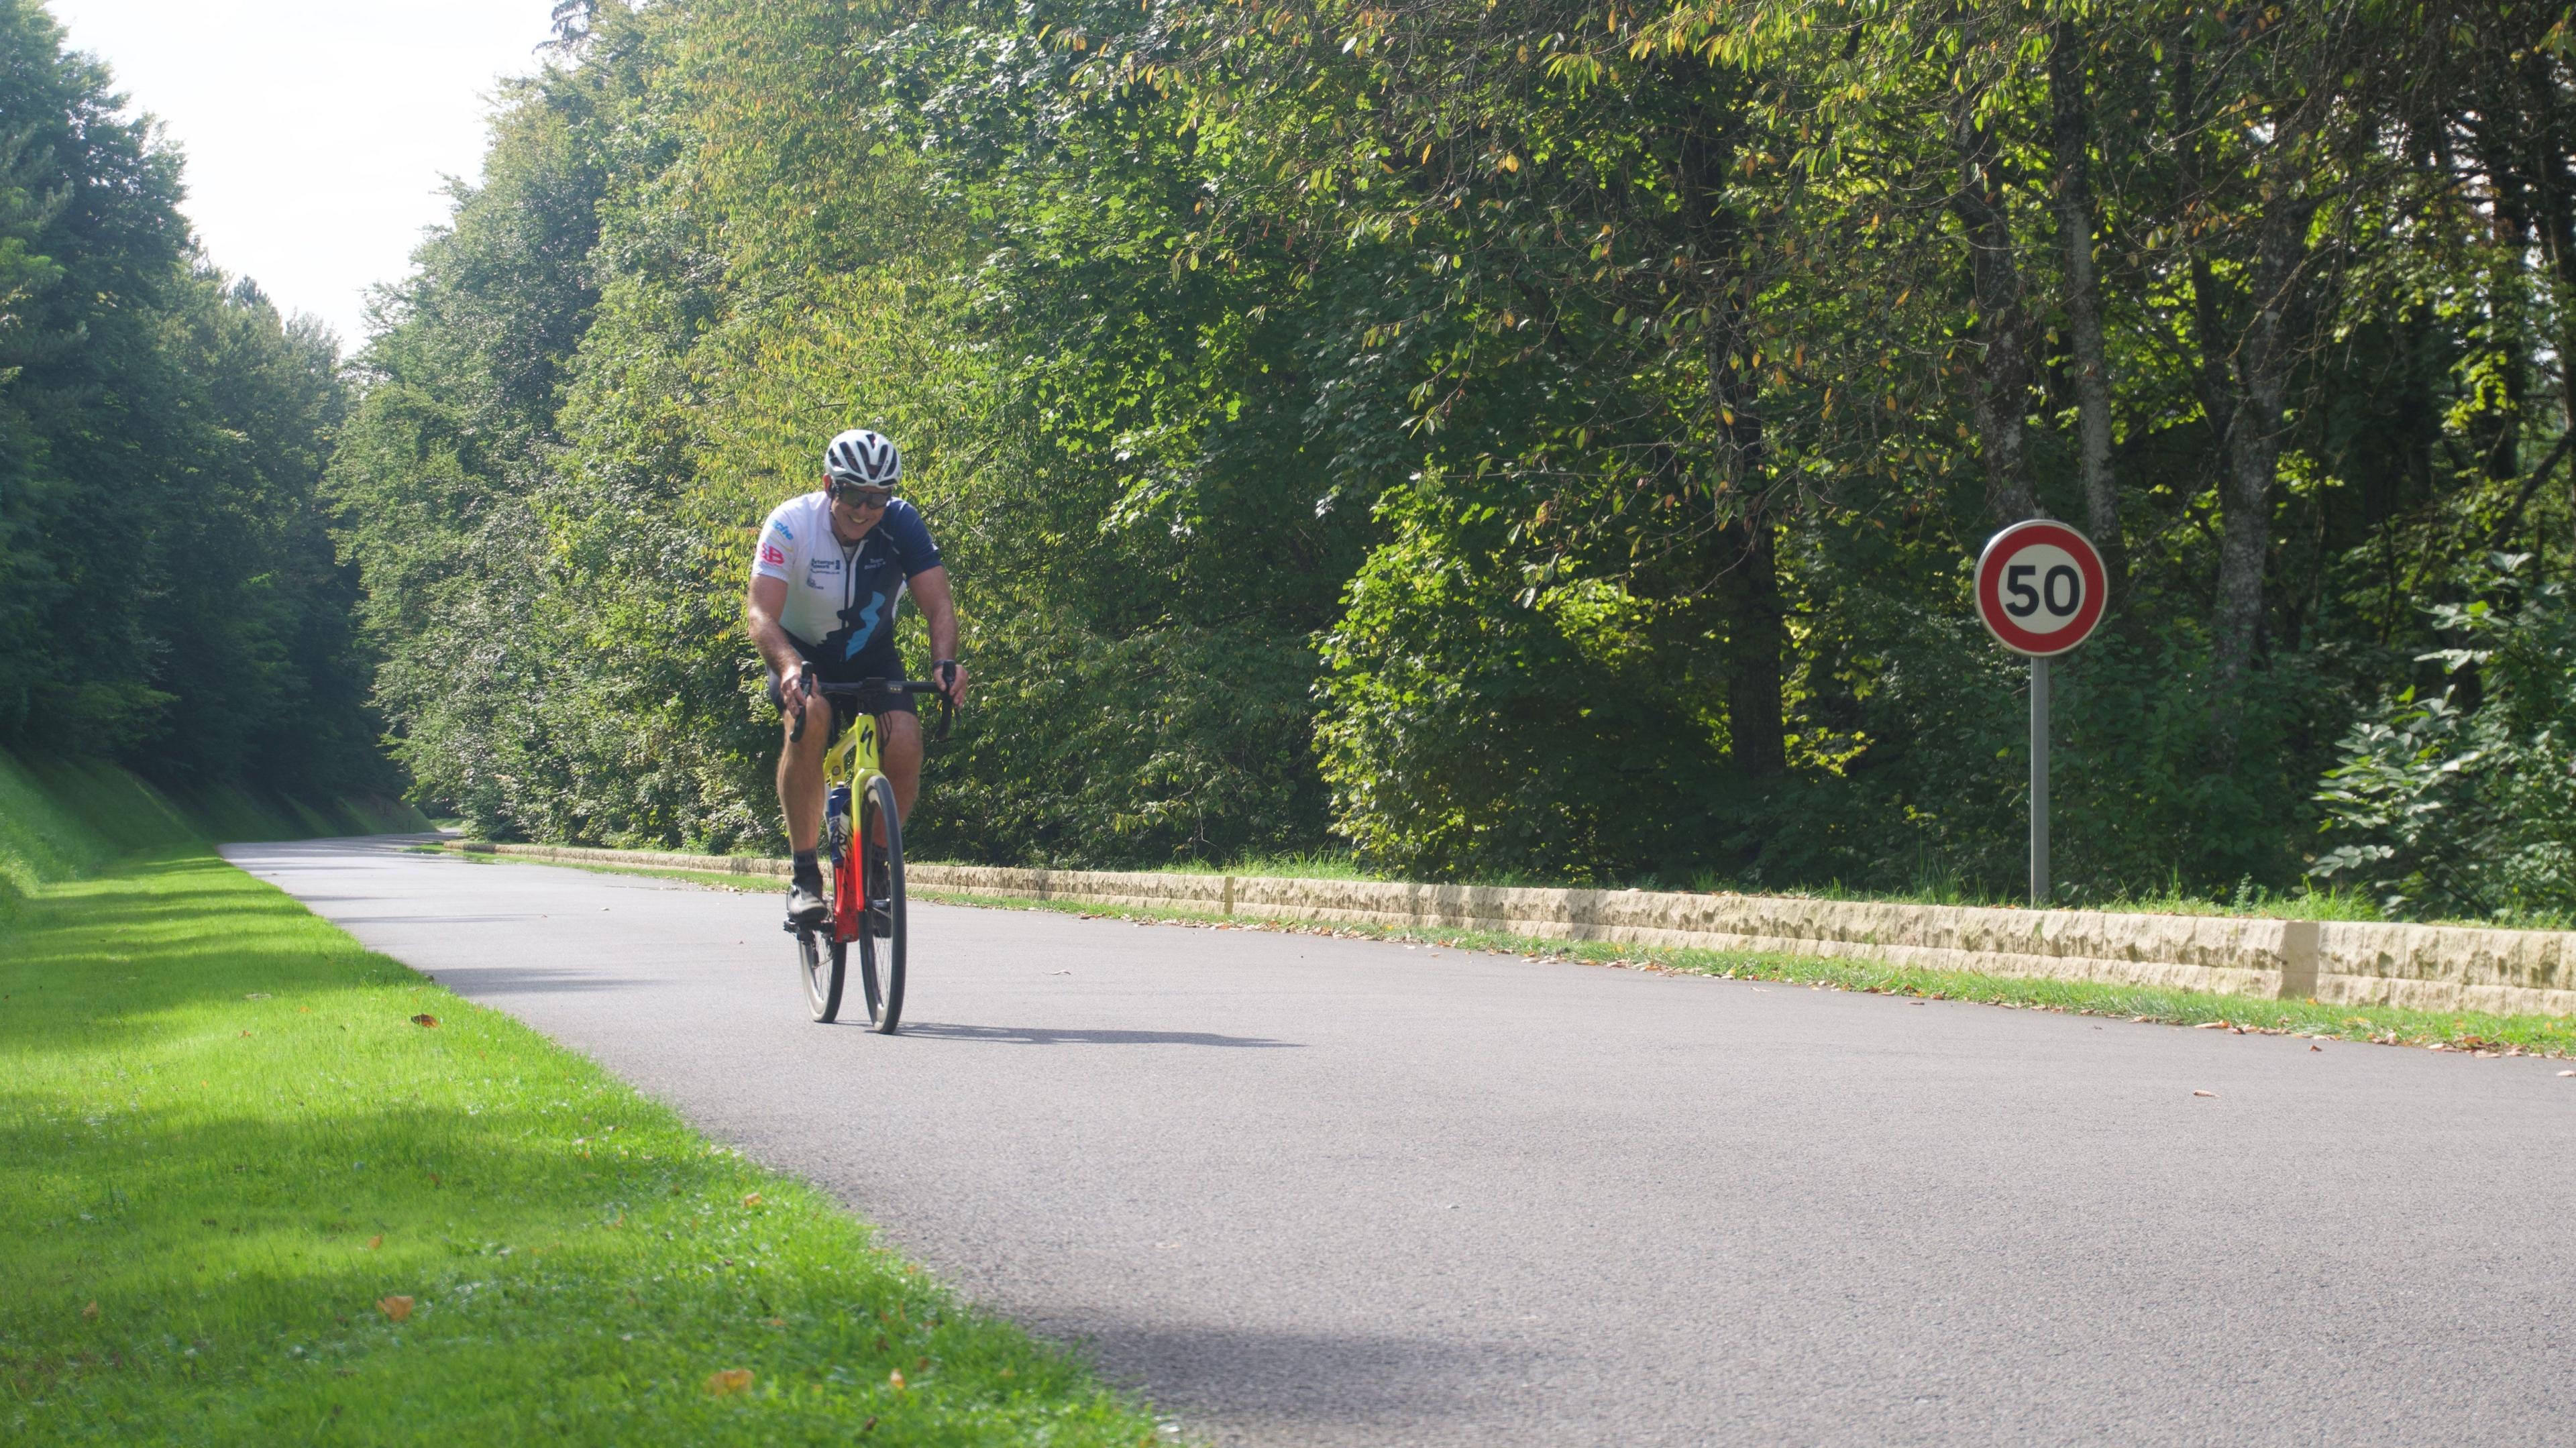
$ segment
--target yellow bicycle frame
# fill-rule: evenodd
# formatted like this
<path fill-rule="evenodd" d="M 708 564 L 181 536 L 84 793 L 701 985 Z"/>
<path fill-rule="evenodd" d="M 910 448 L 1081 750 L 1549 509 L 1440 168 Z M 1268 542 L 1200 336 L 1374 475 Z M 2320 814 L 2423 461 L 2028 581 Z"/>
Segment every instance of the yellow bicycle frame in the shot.
<path fill-rule="evenodd" d="M 847 783 L 851 785 L 853 817 L 857 814 L 859 796 L 867 781 L 883 772 L 878 737 L 878 716 L 865 714 L 857 717 L 839 740 L 828 747 L 824 764 L 823 786 L 827 793 L 835 783 Z"/>
<path fill-rule="evenodd" d="M 828 840 L 833 866 L 833 937 L 845 942 L 856 938 L 861 914 L 857 864 L 866 854 L 858 833 L 873 782 L 883 775 L 878 715 L 862 714 L 854 718 L 841 737 L 826 749 L 822 783 L 827 803 L 827 832 L 829 827 L 828 802 L 833 786 L 846 783 L 849 787 L 848 810 L 843 819 L 841 837 Z"/>

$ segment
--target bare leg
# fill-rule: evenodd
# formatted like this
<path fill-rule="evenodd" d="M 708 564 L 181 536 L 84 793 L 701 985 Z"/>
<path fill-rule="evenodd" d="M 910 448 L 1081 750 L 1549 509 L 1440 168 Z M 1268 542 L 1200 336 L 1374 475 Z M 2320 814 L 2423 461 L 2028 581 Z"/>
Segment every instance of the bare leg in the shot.
<path fill-rule="evenodd" d="M 914 714 L 896 712 L 880 716 L 881 763 L 895 790 L 899 820 L 908 819 L 918 795 L 923 748 L 919 722 Z"/>
<path fill-rule="evenodd" d="M 830 731 L 831 707 L 827 698 L 817 695 L 804 699 L 805 722 L 801 738 L 786 740 L 787 723 L 782 723 L 783 746 L 776 774 L 777 786 L 793 851 L 801 853 L 815 849 L 819 834 L 822 805 L 823 760 Z M 791 696 L 790 705 L 800 701 Z"/>

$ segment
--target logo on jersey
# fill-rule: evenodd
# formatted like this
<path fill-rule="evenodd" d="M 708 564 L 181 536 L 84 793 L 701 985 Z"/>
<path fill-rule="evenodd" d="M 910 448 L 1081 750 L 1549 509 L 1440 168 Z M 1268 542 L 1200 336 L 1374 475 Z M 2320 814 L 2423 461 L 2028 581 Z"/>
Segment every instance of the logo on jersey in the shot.
<path fill-rule="evenodd" d="M 845 645 L 845 659 L 855 657 L 871 639 L 876 629 L 879 614 L 886 601 L 881 597 L 872 597 L 862 610 L 845 610 L 842 615 L 845 623 L 853 623 L 855 630 Z M 860 616 L 854 621 L 850 619 L 851 612 L 857 612 Z"/>
<path fill-rule="evenodd" d="M 786 553 L 774 544 L 764 542 L 760 550 L 759 559 L 761 564 L 774 567 L 784 567 L 787 561 Z"/>
<path fill-rule="evenodd" d="M 814 587 L 837 587 L 843 570 L 842 559 L 818 557 L 809 560 L 808 585 Z"/>
<path fill-rule="evenodd" d="M 785 521 L 777 519 L 772 519 L 769 526 L 776 532 L 781 539 L 791 542 L 795 539 L 793 532 Z"/>

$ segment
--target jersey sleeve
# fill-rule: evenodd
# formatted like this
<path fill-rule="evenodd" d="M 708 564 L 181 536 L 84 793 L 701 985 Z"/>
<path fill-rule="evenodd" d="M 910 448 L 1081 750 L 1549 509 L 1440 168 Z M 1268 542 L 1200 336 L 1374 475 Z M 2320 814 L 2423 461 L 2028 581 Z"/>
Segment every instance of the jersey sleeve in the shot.
<path fill-rule="evenodd" d="M 941 555 L 919 510 L 906 503 L 901 506 L 900 513 L 890 507 L 884 525 L 894 546 L 903 576 L 908 579 L 941 565 Z"/>
<path fill-rule="evenodd" d="M 757 577 L 790 578 L 792 570 L 792 554 L 796 544 L 793 527 L 787 517 L 789 505 L 782 505 L 770 514 L 759 531 L 752 562 L 752 574 Z"/>

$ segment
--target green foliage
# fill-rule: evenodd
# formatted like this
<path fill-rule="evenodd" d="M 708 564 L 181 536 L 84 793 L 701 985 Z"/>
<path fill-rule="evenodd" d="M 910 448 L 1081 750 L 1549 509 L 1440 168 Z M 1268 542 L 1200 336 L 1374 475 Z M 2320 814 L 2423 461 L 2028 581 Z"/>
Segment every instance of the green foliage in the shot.
<path fill-rule="evenodd" d="M 336 561 L 314 493 L 345 400 L 333 343 L 308 321 L 284 319 L 252 283 L 229 281 L 195 255 L 178 209 L 180 160 L 125 111 L 94 61 L 62 51 L 60 31 L 34 0 L 0 2 L 0 746 L 113 757 L 177 785 L 234 781 L 331 793 L 388 786 L 363 706 L 368 668 L 347 623 L 358 581 Z"/>
<path fill-rule="evenodd" d="M 2576 235 L 2558 195 L 2571 84 L 2560 12 L 2528 5 L 2302 12 L 2242 25 L 2199 7 L 1676 6 L 988 3 L 586 6 L 543 74 L 510 93 L 485 174 L 388 304 L 333 474 L 383 706 L 419 792 L 503 836 L 774 847 L 773 731 L 737 616 L 749 527 L 813 477 L 820 440 L 859 422 L 896 435 L 955 582 L 977 695 L 912 827 L 925 850 L 1004 862 L 1130 865 L 1354 848 L 1370 867 L 1433 874 L 2008 892 L 2024 873 L 2024 671 L 1968 622 L 1964 563 L 1998 524 L 2038 511 L 2083 518 L 2112 559 L 2111 618 L 2058 672 L 2056 872 L 2069 899 L 2293 888 L 2311 863 L 2318 785 L 2361 701 L 2406 683 L 2492 548 L 2536 546 L 2540 573 L 2576 565 L 2566 454 Z"/>
<path fill-rule="evenodd" d="M 2340 744 L 2341 763 L 2325 777 L 2325 829 L 2333 846 L 2316 862 L 2315 875 L 2368 889 L 2391 915 L 2566 921 L 2576 900 L 2576 628 L 2562 583 L 2529 577 L 2529 555 L 2496 555 L 2476 601 L 2431 609 L 2437 630 L 2455 646 L 2421 656 L 2450 672 L 2442 693 L 2398 690 L 2364 713 Z"/>
<path fill-rule="evenodd" d="M 1369 856 L 1402 873 L 1525 874 L 1573 883 L 1655 870 L 1674 874 L 1722 852 L 1725 831 L 1742 821 L 1724 792 L 1722 716 L 1661 669 L 1656 634 L 1674 631 L 1651 604 L 1601 584 L 1553 586 L 1535 605 L 1523 601 L 1519 572 L 1496 554 L 1509 546 L 1498 510 L 1471 502 L 1434 505 L 1427 480 L 1385 508 L 1397 538 L 1374 552 L 1351 587 L 1349 607 L 1328 642 L 1330 712 L 1321 731 L 1324 776 L 1336 789 L 1339 827 Z"/>

